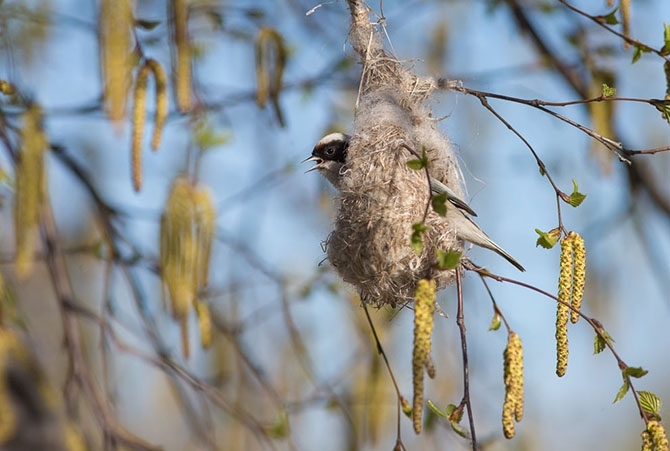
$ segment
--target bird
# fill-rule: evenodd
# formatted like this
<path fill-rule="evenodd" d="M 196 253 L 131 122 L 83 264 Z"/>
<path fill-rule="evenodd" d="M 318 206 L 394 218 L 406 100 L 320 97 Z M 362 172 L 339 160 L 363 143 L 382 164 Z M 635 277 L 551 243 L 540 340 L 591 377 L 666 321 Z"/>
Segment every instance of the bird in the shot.
<path fill-rule="evenodd" d="M 451 221 L 459 239 L 496 252 L 519 270 L 523 272 L 525 268 L 507 252 L 490 238 L 468 215 L 477 216 L 473 209 L 464 201 L 457 196 L 449 187 L 434 177 L 430 177 L 431 192 L 435 195 L 446 193 L 447 199 L 454 208 L 447 208 L 446 220 Z M 307 170 L 306 173 L 316 170 L 339 191 L 344 173 L 351 136 L 340 132 L 329 134 L 320 139 L 312 150 L 312 155 L 301 162 L 315 162 L 314 166 Z"/>

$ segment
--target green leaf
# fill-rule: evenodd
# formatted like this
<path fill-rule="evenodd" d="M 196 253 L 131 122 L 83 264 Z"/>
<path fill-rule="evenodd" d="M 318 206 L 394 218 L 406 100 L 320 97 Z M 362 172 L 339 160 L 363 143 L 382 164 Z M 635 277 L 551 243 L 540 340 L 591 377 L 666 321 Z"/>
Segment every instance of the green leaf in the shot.
<path fill-rule="evenodd" d="M 573 185 L 573 191 L 570 195 L 569 202 L 570 205 L 574 207 L 578 207 L 584 200 L 586 197 L 586 195 L 578 191 L 578 186 L 577 182 L 573 179 L 572 181 Z"/>
<path fill-rule="evenodd" d="M 632 377 L 636 378 L 640 378 L 648 374 L 648 370 L 646 370 L 641 367 L 626 367 L 624 371 L 625 374 Z"/>
<path fill-rule="evenodd" d="M 544 232 L 536 228 L 535 230 L 539 237 L 536 242 L 536 247 L 540 246 L 546 249 L 550 249 L 554 247 L 560 237 L 560 228 L 553 229 L 548 232 Z"/>
<path fill-rule="evenodd" d="M 659 414 L 662 402 L 660 398 L 655 394 L 651 392 L 647 391 L 638 391 L 637 393 L 640 404 L 642 408 L 646 413 L 655 414 Z"/>
<path fill-rule="evenodd" d="M 467 431 L 457 423 L 451 422 L 451 424 L 452 430 L 462 437 L 467 439 L 468 437 Z"/>
<path fill-rule="evenodd" d="M 657 110 L 661 112 L 663 118 L 670 124 L 670 100 L 652 100 L 652 103 Z M 670 90 L 670 73 L 666 76 L 667 78 L 668 90 Z M 668 65 L 668 63 L 665 64 Z"/>
<path fill-rule="evenodd" d="M 501 325 L 501 319 L 500 315 L 496 313 L 492 319 L 490 326 L 488 330 L 491 331 L 498 331 Z"/>
<path fill-rule="evenodd" d="M 277 438 L 279 439 L 284 438 L 288 435 L 289 431 L 289 424 L 288 417 L 284 411 L 279 416 L 274 425 L 270 428 L 268 432 L 273 438 Z"/>
<path fill-rule="evenodd" d="M 604 339 L 598 333 L 594 338 L 594 354 L 598 354 L 603 351 L 606 347 L 606 343 Z"/>
<path fill-rule="evenodd" d="M 603 23 L 610 25 L 616 25 L 620 23 L 616 17 L 616 13 L 618 9 L 618 7 L 609 13 L 605 15 L 599 15 L 594 17 L 598 22 Z"/>
<path fill-rule="evenodd" d="M 602 86 L 602 92 L 603 96 L 607 98 L 612 97 L 616 95 L 616 88 L 611 87 L 605 83 L 603 83 Z"/>
<path fill-rule="evenodd" d="M 207 119 L 201 119 L 196 122 L 194 129 L 194 140 L 197 147 L 204 151 L 214 148 L 226 143 L 230 137 L 226 134 L 215 129 Z"/>
<path fill-rule="evenodd" d="M 162 21 L 148 20 L 144 20 L 136 19 L 135 21 L 135 25 L 140 28 L 147 30 L 152 30 L 158 26 L 161 22 Z"/>
<path fill-rule="evenodd" d="M 419 159 L 412 159 L 414 160 L 410 160 L 406 163 L 409 168 L 415 170 L 420 170 L 426 167 L 426 165 L 424 161 Z"/>
<path fill-rule="evenodd" d="M 462 410 L 460 413 L 456 412 L 458 408 L 459 407 L 453 404 L 448 404 L 446 408 L 445 407 L 445 412 L 450 421 L 460 422 L 462 417 Z M 455 417 L 454 413 L 456 413 Z M 454 416 L 454 418 L 451 417 Z"/>
<path fill-rule="evenodd" d="M 426 402 L 431 411 L 437 415 L 446 419 L 449 419 L 449 414 L 440 410 L 432 401 L 428 399 Z"/>
<path fill-rule="evenodd" d="M 451 251 L 445 252 L 439 249 L 437 250 L 438 268 L 445 270 L 450 270 L 456 268 L 459 264 L 462 253 L 458 251 Z"/>
<path fill-rule="evenodd" d="M 423 234 L 428 230 L 428 226 L 421 222 L 412 225 L 413 231 L 410 238 L 410 245 L 417 255 L 420 255 L 423 249 Z"/>
<path fill-rule="evenodd" d="M 639 45 L 635 45 L 633 54 L 632 61 L 633 64 L 637 62 L 641 57 L 644 53 L 649 53 L 650 51 L 649 49 L 643 46 Z"/>
<path fill-rule="evenodd" d="M 670 25 L 664 23 L 664 45 L 660 51 L 660 53 L 664 56 L 670 55 Z"/>
<path fill-rule="evenodd" d="M 428 160 L 427 153 L 425 147 L 422 150 L 422 155 L 420 159 L 416 159 L 410 160 L 406 163 L 407 165 L 410 169 L 419 170 L 426 168 L 428 165 Z"/>
<path fill-rule="evenodd" d="M 613 402 L 613 404 L 619 402 L 627 393 L 629 389 L 629 384 L 627 379 L 624 379 L 624 383 L 623 384 L 620 388 Z"/>
<path fill-rule="evenodd" d="M 439 215 L 443 217 L 446 216 L 447 208 L 446 204 L 447 198 L 447 193 L 442 193 L 431 196 L 431 204 L 434 211 Z"/>

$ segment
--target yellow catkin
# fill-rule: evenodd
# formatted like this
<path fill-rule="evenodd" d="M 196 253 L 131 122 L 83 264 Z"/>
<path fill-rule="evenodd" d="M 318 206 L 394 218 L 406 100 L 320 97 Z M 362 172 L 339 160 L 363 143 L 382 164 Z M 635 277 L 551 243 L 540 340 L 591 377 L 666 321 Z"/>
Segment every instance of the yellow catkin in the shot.
<path fill-rule="evenodd" d="M 163 68 L 158 62 L 150 58 L 146 63 L 152 71 L 155 82 L 155 107 L 154 130 L 151 143 L 151 147 L 153 151 L 156 151 L 159 147 L 165 122 L 168 114 L 167 78 Z"/>
<path fill-rule="evenodd" d="M 191 111 L 191 46 L 188 33 L 188 0 L 172 0 L 170 14 L 172 26 L 172 35 L 176 56 L 173 66 L 177 108 L 183 113 Z"/>
<path fill-rule="evenodd" d="M 641 451 L 654 451 L 653 448 L 653 442 L 651 436 L 651 434 L 645 429 L 641 434 L 642 442 L 641 447 Z"/>
<path fill-rule="evenodd" d="M 657 421 L 649 421 L 647 424 L 647 430 L 650 436 L 653 445 L 651 449 L 655 451 L 669 451 L 669 443 L 663 425 Z"/>
<path fill-rule="evenodd" d="M 16 431 L 17 423 L 17 417 L 12 405 L 10 390 L 8 386 L 6 377 L 0 377 L 0 445 L 4 445 L 12 438 Z M 0 328 L 0 374 L 5 375 L 10 358 L 17 358 L 22 361 L 27 357 L 25 351 L 16 335 L 10 329 Z"/>
<path fill-rule="evenodd" d="M 195 224 L 196 246 L 197 255 L 196 259 L 197 263 L 197 269 L 195 274 L 197 286 L 204 287 L 208 284 L 209 264 L 216 223 L 216 213 L 214 204 L 209 190 L 203 187 L 197 187 L 193 194 L 193 198 L 195 210 Z"/>
<path fill-rule="evenodd" d="M 567 327 L 570 314 L 570 308 L 561 302 L 557 303 L 556 328 L 555 336 L 557 343 L 557 360 L 556 373 L 560 378 L 564 375 L 567 369 L 568 355 L 568 338 Z M 573 276 L 573 241 L 569 236 L 562 239 L 561 244 L 560 267 L 558 299 L 569 304 L 571 299 Z"/>
<path fill-rule="evenodd" d="M 15 85 L 5 80 L 0 79 L 0 93 L 4 94 L 5 95 L 13 95 L 17 92 L 16 91 Z"/>
<path fill-rule="evenodd" d="M 436 286 L 433 280 L 421 279 L 418 284 L 415 295 L 414 337 L 412 367 L 413 369 L 413 423 L 414 429 L 417 434 L 421 432 L 422 426 L 423 395 L 424 383 L 423 374 L 426 363 L 430 360 L 431 344 L 431 338 L 434 320 L 435 300 Z"/>
<path fill-rule="evenodd" d="M 571 306 L 574 308 L 571 311 L 571 322 L 576 323 L 579 318 L 578 312 L 580 311 L 585 288 L 586 272 L 586 252 L 583 238 L 578 234 L 574 232 L 570 232 L 569 236 L 571 237 L 573 243 L 574 255 L 574 268 Z"/>
<path fill-rule="evenodd" d="M 64 428 L 64 443 L 66 451 L 85 451 L 88 449 L 85 441 L 81 433 L 77 427 L 74 423 L 68 421 Z"/>
<path fill-rule="evenodd" d="M 211 341 L 211 321 L 208 310 L 199 310 L 206 307 L 197 301 L 198 292 L 206 286 L 216 218 L 214 206 L 210 193 L 206 188 L 193 185 L 186 177 L 179 177 L 173 184 L 161 222 L 160 245 L 160 261 L 162 278 L 170 298 L 172 314 L 179 320 L 182 334 L 182 344 L 185 357 L 189 353 L 187 323 L 189 309 L 193 306 L 196 310 L 200 324 L 203 347 Z"/>
<path fill-rule="evenodd" d="M 186 317 L 189 306 L 192 304 L 196 288 L 194 284 L 193 272 L 195 267 L 193 247 L 192 226 L 193 211 L 192 200 L 192 184 L 187 178 L 178 178 L 173 184 L 166 206 L 161 226 L 161 260 L 163 280 L 167 286 L 171 301 L 173 315 L 178 318 Z"/>
<path fill-rule="evenodd" d="M 40 213 L 45 196 L 46 180 L 44 161 L 45 152 L 48 146 L 48 141 L 42 126 L 42 111 L 38 104 L 32 104 L 21 117 L 21 128 L 19 133 L 21 144 L 16 170 L 16 189 L 14 205 L 14 210 L 16 245 L 16 254 L 15 261 L 17 277 L 26 277 L 32 269 L 34 253 L 37 241 L 37 228 L 40 218 Z"/>
<path fill-rule="evenodd" d="M 211 315 L 208 304 L 204 302 L 200 301 L 196 301 L 195 306 L 196 311 L 199 324 L 201 343 L 202 348 L 206 349 L 211 345 L 212 341 L 212 332 Z"/>
<path fill-rule="evenodd" d="M 621 16 L 623 36 L 630 38 L 631 11 L 631 5 L 630 0 L 620 0 Z M 627 50 L 630 46 L 629 42 L 624 41 L 624 48 Z"/>
<path fill-rule="evenodd" d="M 262 28 L 259 32 L 255 46 L 255 65 L 257 86 L 256 99 L 257 105 L 262 108 L 266 105 L 269 96 L 270 84 L 270 68 L 266 56 L 267 51 L 266 42 L 268 38 L 269 28 Z"/>
<path fill-rule="evenodd" d="M 132 133 L 132 163 L 131 165 L 133 186 L 136 192 L 140 191 L 142 184 L 142 143 L 144 132 L 146 117 L 146 100 L 148 77 L 151 71 L 148 65 L 144 64 L 141 68 L 138 73 L 134 90 L 133 120 L 132 123 L 133 128 Z"/>
<path fill-rule="evenodd" d="M 508 342 L 503 355 L 504 359 L 504 369 L 505 399 L 503 405 L 502 421 L 504 436 L 509 439 L 515 436 L 514 421 L 520 422 L 523 416 L 524 398 L 523 353 L 522 343 L 519 336 L 511 330 L 508 337 Z"/>
<path fill-rule="evenodd" d="M 283 115 L 279 103 L 279 97 L 283 84 L 283 76 L 288 53 L 284 40 L 281 35 L 274 29 L 265 27 L 260 30 L 256 41 L 255 50 L 255 64 L 257 84 L 257 93 L 256 97 L 257 105 L 262 108 L 266 105 L 268 98 L 272 101 L 272 105 L 279 123 L 283 126 Z"/>
<path fill-rule="evenodd" d="M 103 77 L 105 110 L 109 118 L 114 121 L 120 121 L 125 117 L 126 109 L 126 101 L 130 78 L 131 64 L 131 46 L 132 8 L 129 0 L 101 0 L 99 23 L 100 51 Z"/>

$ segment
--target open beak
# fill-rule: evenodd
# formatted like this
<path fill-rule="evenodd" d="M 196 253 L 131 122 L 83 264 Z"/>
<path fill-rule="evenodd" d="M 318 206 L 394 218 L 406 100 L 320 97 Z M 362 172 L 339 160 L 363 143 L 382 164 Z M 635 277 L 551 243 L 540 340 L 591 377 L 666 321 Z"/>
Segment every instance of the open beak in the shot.
<path fill-rule="evenodd" d="M 320 165 L 323 163 L 323 159 L 320 158 L 315 156 L 311 156 L 300 162 L 302 163 L 300 164 L 307 162 L 315 162 L 316 164 L 305 172 L 306 173 L 310 172 L 314 170 L 319 169 Z"/>

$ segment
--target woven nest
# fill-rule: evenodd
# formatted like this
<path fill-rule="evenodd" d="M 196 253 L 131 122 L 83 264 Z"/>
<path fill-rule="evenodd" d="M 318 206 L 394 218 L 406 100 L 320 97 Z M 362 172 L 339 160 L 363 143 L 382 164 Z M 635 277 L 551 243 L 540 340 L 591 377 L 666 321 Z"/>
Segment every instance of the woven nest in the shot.
<path fill-rule="evenodd" d="M 379 305 L 400 305 L 412 301 L 419 279 L 434 278 L 439 289 L 453 282 L 454 271 L 437 270 L 437 249 L 463 251 L 463 244 L 455 235 L 453 224 L 430 209 L 425 222 L 429 227 L 423 236 L 424 248 L 418 256 L 410 245 L 413 224 L 422 222 L 429 198 L 428 180 L 424 171 L 410 169 L 406 164 L 426 150 L 431 175 L 447 185 L 462 198 L 463 188 L 461 172 L 448 139 L 438 131 L 430 110 L 425 103 L 436 86 L 432 79 L 421 78 L 383 50 L 378 32 L 370 24 L 367 11 L 361 2 L 350 2 L 353 23 L 349 41 L 361 57 L 364 66 L 352 140 L 349 145 L 347 161 L 341 182 L 340 205 L 334 228 L 326 243 L 328 259 L 344 280 L 358 289 L 364 302 Z"/>

